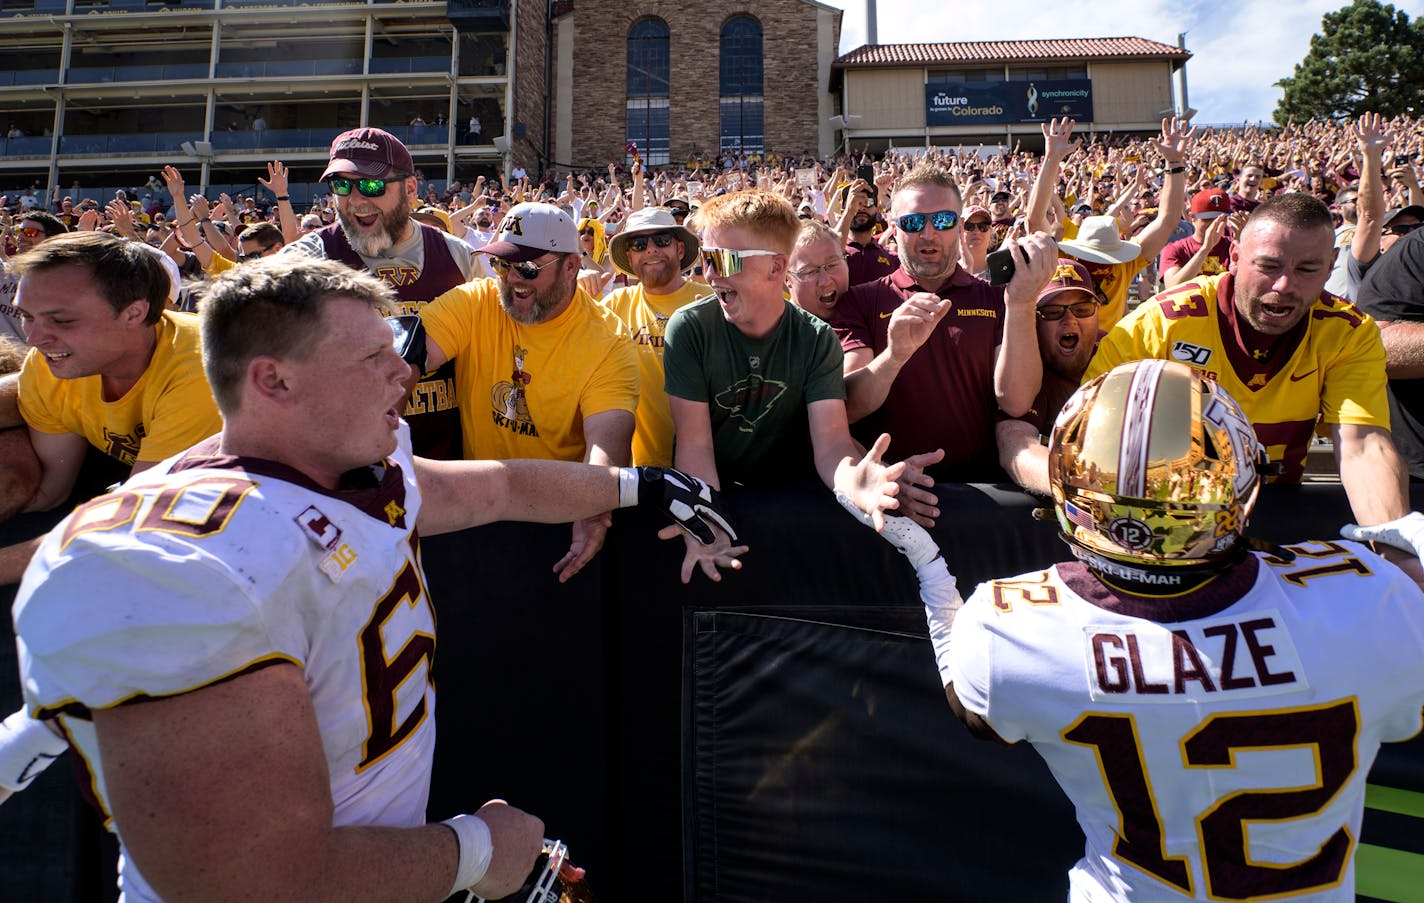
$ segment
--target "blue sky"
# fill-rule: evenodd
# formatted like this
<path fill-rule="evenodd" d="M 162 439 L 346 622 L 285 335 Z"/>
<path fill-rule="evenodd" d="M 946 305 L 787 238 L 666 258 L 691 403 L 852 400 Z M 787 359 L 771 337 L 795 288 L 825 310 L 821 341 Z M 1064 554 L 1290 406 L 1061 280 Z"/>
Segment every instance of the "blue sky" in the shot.
<path fill-rule="evenodd" d="M 1308 51 L 1310 36 L 1318 31 L 1323 14 L 1349 4 L 1334 0 L 1122 0 L 977 0 L 953 4 L 920 0 L 878 0 L 878 42 L 882 44 L 920 42 L 1126 36 L 1136 36 L 1176 45 L 1178 32 L 1187 32 L 1187 49 L 1195 55 L 1187 64 L 1189 104 L 1199 111 L 1195 121 L 1208 124 L 1270 120 L 1281 92 L 1272 83 L 1288 75 Z M 865 44 L 865 0 L 823 0 L 843 9 L 841 53 Z M 1424 0 L 1404 0 L 1392 4 L 1414 18 L 1424 14 Z"/>

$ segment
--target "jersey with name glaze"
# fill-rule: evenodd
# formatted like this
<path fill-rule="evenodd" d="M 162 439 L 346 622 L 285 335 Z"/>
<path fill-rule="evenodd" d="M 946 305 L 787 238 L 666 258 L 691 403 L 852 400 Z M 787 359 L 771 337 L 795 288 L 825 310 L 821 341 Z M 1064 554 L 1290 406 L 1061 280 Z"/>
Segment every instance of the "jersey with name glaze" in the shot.
<path fill-rule="evenodd" d="M 1031 741 L 1071 800 L 1087 840 L 1085 855 L 1069 873 L 1072 901 L 1144 901 L 1202 899 L 1353 901 L 1353 855 L 1359 834 L 1367 775 L 1381 743 L 1405 740 L 1419 731 L 1424 686 L 1424 595 L 1410 578 L 1362 545 L 1341 541 L 1296 545 L 1294 562 L 1259 554 L 1197 591 L 1152 600 L 1113 593 L 1079 562 L 981 585 L 956 617 L 941 672 L 967 709 L 979 715 L 1006 741 Z"/>
<path fill-rule="evenodd" d="M 421 504 L 404 423 L 397 451 L 371 470 L 367 487 L 325 492 L 294 471 L 274 462 L 217 456 L 212 442 L 140 474 L 116 491 L 81 505 L 47 537 L 21 584 L 15 612 L 26 705 L 35 717 L 58 717 L 87 769 L 93 799 L 112 825 L 91 711 L 193 691 L 262 667 L 291 663 L 303 672 L 327 758 L 336 825 L 416 826 L 424 823 L 434 742 L 434 612 L 425 590 L 415 525 Z M 125 901 L 158 899 L 125 855 L 121 880 Z"/>

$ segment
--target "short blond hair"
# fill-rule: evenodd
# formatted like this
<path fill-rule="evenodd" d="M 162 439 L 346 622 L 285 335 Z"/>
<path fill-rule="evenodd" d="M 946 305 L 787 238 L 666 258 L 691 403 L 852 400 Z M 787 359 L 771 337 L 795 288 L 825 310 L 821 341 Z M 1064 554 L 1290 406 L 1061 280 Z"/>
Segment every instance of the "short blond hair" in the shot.
<path fill-rule="evenodd" d="M 794 248 L 799 249 L 811 246 L 819 242 L 829 240 L 839 245 L 843 243 L 839 232 L 824 222 L 817 220 L 803 220 L 795 240 Z"/>
<path fill-rule="evenodd" d="M 789 255 L 793 248 L 801 224 L 791 203 L 780 195 L 765 190 L 751 190 L 725 194 L 704 203 L 697 212 L 695 224 L 698 231 L 729 229 L 744 229 L 754 234 L 767 245 L 766 249 Z"/>
<path fill-rule="evenodd" d="M 921 160 L 896 182 L 890 208 L 895 211 L 894 198 L 909 189 L 926 187 L 948 189 L 953 193 L 957 203 L 962 204 L 962 197 L 959 187 L 951 173 L 946 169 L 931 161 Z"/>

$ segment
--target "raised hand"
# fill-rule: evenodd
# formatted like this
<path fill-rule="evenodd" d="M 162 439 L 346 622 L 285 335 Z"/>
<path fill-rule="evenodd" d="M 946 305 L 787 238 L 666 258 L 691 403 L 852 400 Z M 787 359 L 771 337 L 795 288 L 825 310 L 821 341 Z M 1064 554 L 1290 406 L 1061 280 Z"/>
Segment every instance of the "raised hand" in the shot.
<path fill-rule="evenodd" d="M 1196 127 L 1188 128 L 1187 121 L 1174 117 L 1170 117 L 1162 119 L 1162 135 L 1160 139 L 1153 142 L 1153 144 L 1168 164 L 1173 165 L 1180 164 L 1185 158 L 1196 132 Z"/>
<path fill-rule="evenodd" d="M 289 169 L 280 161 L 272 161 L 267 164 L 268 178 L 264 180 L 260 176 L 257 181 L 266 188 L 275 196 L 287 196 L 289 187 L 288 178 Z"/>
<path fill-rule="evenodd" d="M 1080 146 L 1082 142 L 1071 139 L 1076 123 L 1072 118 L 1065 117 L 1060 119 L 1051 119 L 1047 122 L 1041 124 L 1041 131 L 1045 140 L 1045 156 L 1061 160 Z"/>

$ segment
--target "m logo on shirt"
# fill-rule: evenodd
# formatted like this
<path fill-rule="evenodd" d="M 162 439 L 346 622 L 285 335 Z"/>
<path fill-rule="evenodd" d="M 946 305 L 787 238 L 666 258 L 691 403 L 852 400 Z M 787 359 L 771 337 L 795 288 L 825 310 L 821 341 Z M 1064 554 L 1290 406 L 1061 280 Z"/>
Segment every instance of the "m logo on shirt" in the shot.
<path fill-rule="evenodd" d="M 1198 367 L 1204 367 L 1212 355 L 1212 349 L 1182 341 L 1178 341 L 1173 344 L 1171 355 L 1172 359 Z"/>

